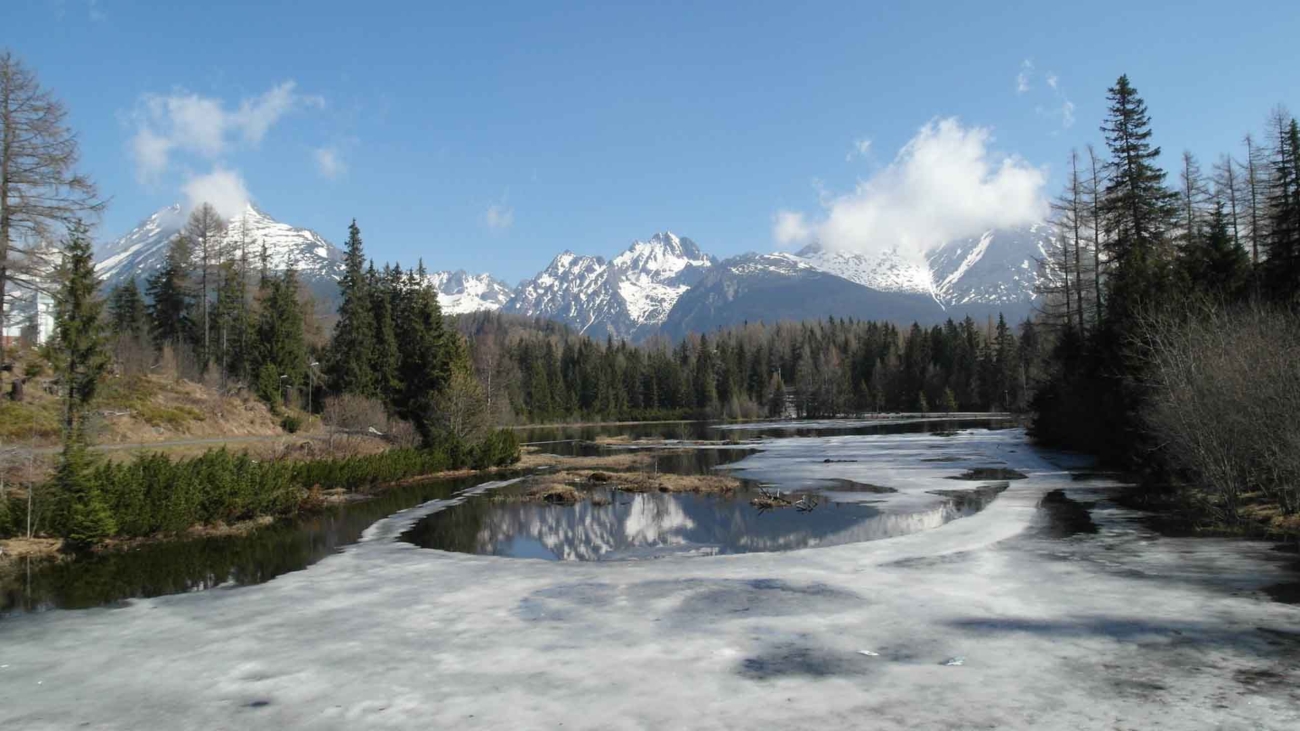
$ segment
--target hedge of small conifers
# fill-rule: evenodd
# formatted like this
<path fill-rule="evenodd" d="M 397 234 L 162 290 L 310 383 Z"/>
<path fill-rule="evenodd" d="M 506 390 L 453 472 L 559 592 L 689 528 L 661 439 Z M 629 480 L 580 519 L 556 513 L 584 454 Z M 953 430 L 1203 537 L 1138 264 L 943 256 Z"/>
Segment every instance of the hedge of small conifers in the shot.
<path fill-rule="evenodd" d="M 264 516 L 283 517 L 298 512 L 309 488 L 354 490 L 468 466 L 479 469 L 511 465 L 519 460 L 519 444 L 513 432 L 501 429 L 471 448 L 450 442 L 433 448 L 397 448 L 373 455 L 309 461 L 261 461 L 223 448 L 208 451 L 201 456 L 173 461 L 161 453 L 140 455 L 130 461 L 116 464 L 102 461 L 88 471 L 89 488 L 111 516 L 116 537 L 138 537 L 182 531 L 194 525 L 236 522 Z M 0 506 L 0 536 L 20 522 L 12 514 L 19 505 Z M 41 491 L 56 501 L 51 519 L 56 523 L 64 513 L 52 485 Z M 45 529 L 62 534 L 61 525 L 45 525 Z"/>

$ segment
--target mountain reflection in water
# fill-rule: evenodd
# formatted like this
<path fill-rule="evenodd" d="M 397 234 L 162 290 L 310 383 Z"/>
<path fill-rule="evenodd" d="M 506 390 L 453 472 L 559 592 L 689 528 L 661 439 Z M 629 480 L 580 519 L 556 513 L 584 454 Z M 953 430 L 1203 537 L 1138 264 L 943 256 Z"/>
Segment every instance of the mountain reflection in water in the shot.
<path fill-rule="evenodd" d="M 788 550 L 881 539 L 933 528 L 979 509 L 979 504 L 944 501 L 927 510 L 903 513 L 885 513 L 865 503 L 823 500 L 815 510 L 803 513 L 790 508 L 761 511 L 748 502 L 758 491 L 746 488 L 731 495 L 680 493 L 626 493 L 607 487 L 590 488 L 594 499 L 567 506 L 512 500 L 508 497 L 527 488 L 512 485 L 501 494 L 479 496 L 425 518 L 401 538 L 424 548 L 504 557 L 587 561 L 645 559 L 680 554 L 707 555 Z"/>

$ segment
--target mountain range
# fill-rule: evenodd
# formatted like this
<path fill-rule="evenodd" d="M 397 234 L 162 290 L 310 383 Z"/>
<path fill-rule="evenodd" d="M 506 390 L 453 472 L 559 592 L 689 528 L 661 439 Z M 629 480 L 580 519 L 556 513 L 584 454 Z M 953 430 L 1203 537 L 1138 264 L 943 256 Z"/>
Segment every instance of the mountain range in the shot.
<path fill-rule="evenodd" d="M 865 254 L 810 245 L 795 253 L 748 253 L 721 260 L 704 252 L 693 240 L 666 231 L 635 242 L 612 259 L 561 252 L 538 274 L 513 288 L 488 274 L 441 270 L 428 275 L 447 314 L 491 310 L 559 321 L 594 337 L 640 340 L 660 333 L 674 338 L 749 321 L 800 320 L 833 316 L 928 324 L 969 315 L 980 318 L 1001 312 L 1014 321 L 1030 314 L 1042 275 L 1037 261 L 1045 258 L 1051 241 L 1049 226 L 1037 224 L 1018 228 L 993 230 L 942 244 L 919 256 L 895 250 Z M 245 249 L 256 267 L 264 245 L 268 268 L 279 271 L 292 264 L 316 296 L 332 301 L 342 269 L 342 251 L 316 232 L 281 223 L 251 204 L 229 221 L 224 243 L 237 251 Z M 156 212 L 127 234 L 97 250 L 98 268 L 107 288 L 130 278 L 143 279 L 161 266 L 168 244 L 184 226 L 184 210 L 177 204 Z"/>

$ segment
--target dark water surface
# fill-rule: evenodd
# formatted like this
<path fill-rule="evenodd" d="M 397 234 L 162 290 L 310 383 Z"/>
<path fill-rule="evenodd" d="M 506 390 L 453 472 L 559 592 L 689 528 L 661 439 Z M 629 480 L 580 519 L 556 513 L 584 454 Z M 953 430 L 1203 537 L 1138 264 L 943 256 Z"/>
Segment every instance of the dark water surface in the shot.
<path fill-rule="evenodd" d="M 393 513 L 482 483 L 489 478 L 475 477 L 452 480 L 430 480 L 388 490 L 369 500 L 328 508 L 322 512 L 258 529 L 249 534 L 155 543 L 131 550 L 68 561 L 35 560 L 19 562 L 0 571 L 0 618 L 16 612 L 96 607 L 129 599 L 205 590 L 219 586 L 257 584 L 306 567 L 357 541 L 367 527 Z M 682 523 L 669 532 L 684 542 L 720 553 L 752 546 L 827 540 L 848 525 L 864 526 L 879 518 L 868 505 L 819 508 L 816 518 L 789 526 L 785 515 L 752 515 L 746 501 L 724 501 L 705 496 L 654 497 L 643 498 L 638 504 L 645 515 L 668 516 L 681 509 L 696 526 L 687 530 Z M 538 448 L 558 454 L 598 454 L 612 449 L 591 443 L 602 436 L 738 443 L 771 436 L 928 432 L 1007 425 L 987 420 L 932 419 L 902 423 L 855 423 L 850 426 L 812 429 L 797 423 L 731 431 L 705 422 L 532 428 L 519 431 L 523 442 L 550 442 Z M 694 475 L 743 458 L 750 450 L 738 447 L 657 453 L 653 469 Z M 475 526 L 474 541 L 483 520 L 469 516 L 481 504 L 470 499 L 474 507 L 439 520 L 446 533 L 425 524 L 417 525 L 421 545 L 456 546 L 465 551 L 471 542 L 469 525 Z M 633 506 L 615 502 L 606 519 L 628 524 Z M 517 537 L 515 555 L 541 551 Z M 738 521 L 736 531 L 722 529 L 720 521 Z M 668 518 L 659 517 L 657 526 L 667 530 Z"/>
<path fill-rule="evenodd" d="M 588 561 L 631 560 L 680 555 L 712 555 L 789 550 L 887 538 L 932 528 L 981 509 L 989 500 L 952 499 L 924 511 L 885 514 L 865 502 L 838 502 L 831 491 L 790 494 L 791 499 L 818 498 L 816 506 L 805 511 L 790 507 L 759 509 L 749 502 L 761 493 L 751 484 L 730 494 L 658 493 L 627 493 L 606 485 L 585 487 L 594 499 L 564 506 L 510 499 L 528 489 L 518 483 L 474 498 L 426 517 L 402 535 L 402 539 L 426 548 L 504 557 Z"/>

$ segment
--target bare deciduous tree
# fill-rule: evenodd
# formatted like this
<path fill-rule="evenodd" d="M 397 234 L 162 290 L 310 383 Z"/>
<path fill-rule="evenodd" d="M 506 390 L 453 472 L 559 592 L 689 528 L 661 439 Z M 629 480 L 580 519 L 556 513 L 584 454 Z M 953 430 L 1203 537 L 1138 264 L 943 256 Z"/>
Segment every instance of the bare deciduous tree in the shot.
<path fill-rule="evenodd" d="M 186 235 L 196 246 L 196 251 L 199 261 L 199 274 L 201 294 L 201 341 L 202 345 L 201 364 L 205 369 L 211 356 L 211 336 L 210 313 L 211 291 L 209 284 L 209 275 L 215 263 L 222 260 L 222 253 L 219 248 L 227 227 L 226 223 L 211 204 L 204 202 L 197 206 L 191 213 L 186 226 Z"/>
<path fill-rule="evenodd" d="M 10 282 L 27 287 L 33 286 L 33 282 L 18 278 L 19 273 L 11 271 L 10 262 L 14 253 L 27 254 L 30 248 L 59 238 L 65 225 L 99 211 L 102 207 L 95 185 L 86 177 L 74 171 L 80 158 L 76 135 L 65 125 L 66 109 L 50 92 L 42 88 L 35 75 L 7 51 L 0 54 L 0 323 L 5 319 L 5 289 Z M 5 353 L 0 342 L 0 361 Z"/>

